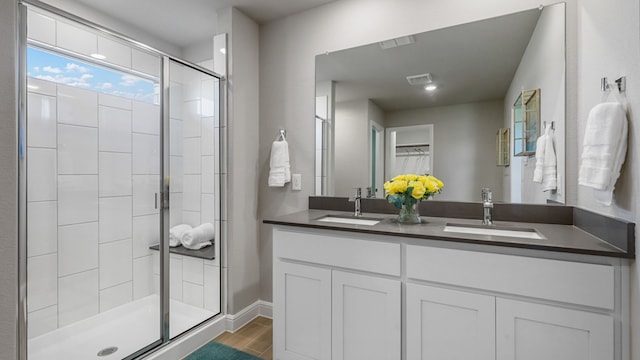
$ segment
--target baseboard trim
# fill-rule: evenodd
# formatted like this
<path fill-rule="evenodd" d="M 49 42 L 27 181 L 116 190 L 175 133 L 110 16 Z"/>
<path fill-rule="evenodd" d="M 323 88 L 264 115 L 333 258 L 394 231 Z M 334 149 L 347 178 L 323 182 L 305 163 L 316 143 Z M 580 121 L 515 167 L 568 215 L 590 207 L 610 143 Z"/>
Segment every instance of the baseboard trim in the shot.
<path fill-rule="evenodd" d="M 273 313 L 272 304 L 273 303 L 259 300 L 234 314 L 228 314 L 211 320 L 202 324 L 177 338 L 162 346 L 152 353 L 140 358 L 144 360 L 170 360 L 181 359 L 200 347 L 207 343 L 225 331 L 234 332 L 258 316 L 262 316 L 271 318 Z"/>
<path fill-rule="evenodd" d="M 235 314 L 228 314 L 226 317 L 226 330 L 231 332 L 235 332 L 240 328 L 245 325 L 258 316 L 262 316 L 270 318 L 272 317 L 272 303 L 261 300 L 259 300 L 241 310 Z"/>

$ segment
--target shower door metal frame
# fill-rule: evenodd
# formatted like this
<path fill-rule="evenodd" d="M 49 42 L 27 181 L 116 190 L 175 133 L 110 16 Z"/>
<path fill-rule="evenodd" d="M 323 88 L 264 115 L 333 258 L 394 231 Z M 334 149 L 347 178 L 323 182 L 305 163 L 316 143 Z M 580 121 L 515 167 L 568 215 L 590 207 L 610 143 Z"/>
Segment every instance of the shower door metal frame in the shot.
<path fill-rule="evenodd" d="M 223 93 L 225 77 L 200 65 L 178 58 L 97 24 L 37 0 L 19 0 L 18 9 L 18 90 L 18 174 L 18 298 L 17 338 L 18 360 L 27 360 L 28 346 L 27 321 L 27 181 L 26 133 L 27 71 L 26 55 L 28 42 L 27 37 L 27 7 L 31 6 L 44 10 L 125 42 L 135 48 L 139 48 L 158 56 L 160 60 L 161 72 L 159 80 L 161 92 L 160 101 L 160 152 L 161 156 L 160 167 L 160 225 L 160 339 L 128 356 L 124 359 L 132 359 L 168 343 L 170 339 L 170 331 L 169 255 L 169 243 L 168 239 L 169 227 L 169 169 L 170 157 L 168 149 L 170 132 L 169 69 L 171 60 L 218 79 L 219 92 L 218 98 L 219 108 L 218 117 L 227 116 L 224 101 L 227 96 Z M 222 296 L 226 291 L 221 287 L 225 282 L 220 271 L 220 315 L 225 313 Z M 220 212 L 222 205 L 222 191 L 218 191 L 219 196 L 218 203 Z M 223 242 L 220 238 L 220 257 L 223 253 Z M 222 271 L 222 258 L 218 263 Z M 218 180 L 218 190 L 222 183 Z M 218 144 L 219 150 L 222 144 Z"/>

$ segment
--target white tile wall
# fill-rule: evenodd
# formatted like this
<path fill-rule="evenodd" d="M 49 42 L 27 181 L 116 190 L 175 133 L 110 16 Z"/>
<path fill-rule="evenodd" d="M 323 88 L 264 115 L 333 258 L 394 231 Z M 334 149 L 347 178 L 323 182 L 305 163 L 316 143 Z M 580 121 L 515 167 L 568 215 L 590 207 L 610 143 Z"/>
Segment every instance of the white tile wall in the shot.
<path fill-rule="evenodd" d="M 204 263 L 203 259 L 185 256 L 183 259 L 183 280 L 189 282 L 200 285 L 204 285 L 203 274 L 203 269 Z"/>
<path fill-rule="evenodd" d="M 59 123 L 63 123 L 84 126 L 97 127 L 98 123 L 97 118 L 98 118 L 97 103 L 98 96 L 96 92 L 84 89 L 58 84 L 57 87 L 57 107 L 58 113 L 57 118 Z"/>
<path fill-rule="evenodd" d="M 217 80 L 210 79 L 201 81 L 201 92 L 201 117 L 213 117 L 215 112 L 215 91 L 214 87 L 218 84 Z"/>
<path fill-rule="evenodd" d="M 127 110 L 132 110 L 132 100 L 126 98 L 108 94 L 103 93 L 99 93 L 99 105 L 107 106 L 109 107 Z"/>
<path fill-rule="evenodd" d="M 183 265 L 182 256 L 171 254 L 170 257 L 170 298 L 175 300 L 182 301 L 183 299 Z"/>
<path fill-rule="evenodd" d="M 27 205 L 27 237 L 29 240 L 27 244 L 27 256 L 32 257 L 56 252 L 58 247 L 57 240 L 57 202 L 53 201 L 45 201 L 43 202 L 29 202 Z"/>
<path fill-rule="evenodd" d="M 50 17 L 44 15 L 29 9 L 27 19 L 28 34 L 30 38 L 52 45 L 56 45 L 56 21 Z"/>
<path fill-rule="evenodd" d="M 137 49 L 132 49 L 132 69 L 136 70 L 158 77 L 160 74 L 160 61 L 158 56 L 155 56 Z"/>
<path fill-rule="evenodd" d="M 56 305 L 28 313 L 28 338 L 32 338 L 46 333 L 52 331 L 56 329 L 58 324 L 58 309 Z"/>
<path fill-rule="evenodd" d="M 132 196 L 125 196 L 123 197 L 112 197 L 100 198 L 99 203 L 99 241 L 102 243 L 118 240 L 128 239 L 132 237 Z"/>
<path fill-rule="evenodd" d="M 170 227 L 183 223 L 187 223 L 183 218 L 183 193 L 175 193 L 171 192 L 170 195 Z"/>
<path fill-rule="evenodd" d="M 133 133 L 133 174 L 160 174 L 160 136 L 152 135 Z"/>
<path fill-rule="evenodd" d="M 204 287 L 203 300 L 204 308 L 211 311 L 218 313 L 220 310 L 220 268 L 217 266 L 206 264 L 204 266 Z M 213 263 L 211 260 L 206 263 Z"/>
<path fill-rule="evenodd" d="M 140 102 L 134 102 L 133 107 L 133 132 L 156 135 L 160 135 L 160 109 L 158 105 Z"/>
<path fill-rule="evenodd" d="M 183 209 L 191 211 L 200 211 L 200 199 L 201 191 L 200 180 L 200 175 L 184 175 L 183 182 L 184 180 L 183 203 Z"/>
<path fill-rule="evenodd" d="M 28 148 L 27 155 L 28 159 L 27 164 L 27 171 L 29 175 L 27 182 L 27 201 L 44 201 L 57 199 L 57 172 L 56 149 Z"/>
<path fill-rule="evenodd" d="M 201 220 L 200 212 L 196 211 L 188 211 L 184 210 L 182 214 L 182 222 L 186 224 L 188 224 L 194 227 L 199 225 L 202 223 Z"/>
<path fill-rule="evenodd" d="M 111 287 L 106 289 L 100 290 L 99 297 L 99 311 L 103 312 L 127 303 L 133 301 L 133 283 L 134 282 L 130 281 L 125 283 Z"/>
<path fill-rule="evenodd" d="M 183 156 L 170 156 L 170 192 L 183 192 L 183 176 L 184 172 L 183 167 Z"/>
<path fill-rule="evenodd" d="M 204 306 L 204 287 L 201 285 L 199 285 L 184 281 L 183 284 L 183 302 L 187 304 L 201 308 L 205 307 Z"/>
<path fill-rule="evenodd" d="M 58 227 L 58 276 L 65 276 L 89 270 L 98 268 L 98 222 L 87 223 L 62 226 Z"/>
<path fill-rule="evenodd" d="M 131 260 L 132 258 L 132 243 L 131 239 L 121 240 L 100 244 L 100 289 L 104 289 L 133 280 L 132 269 L 133 265 Z"/>
<path fill-rule="evenodd" d="M 132 60 L 131 47 L 122 44 L 118 42 L 111 39 L 106 38 L 102 36 L 98 36 L 97 41 L 97 52 L 102 55 L 106 56 L 105 61 L 126 67 L 131 67 Z"/>
<path fill-rule="evenodd" d="M 98 221 L 98 175 L 60 175 L 58 178 L 58 225 L 64 225 L 88 222 Z"/>
<path fill-rule="evenodd" d="M 201 156 L 201 192 L 208 194 L 214 194 L 215 175 L 214 166 L 214 156 Z"/>
<path fill-rule="evenodd" d="M 133 259 L 133 295 L 134 299 L 138 299 L 154 293 L 154 291 L 159 285 L 154 275 L 153 268 L 153 255 L 149 255 Z"/>
<path fill-rule="evenodd" d="M 199 137 L 195 138 L 184 138 L 184 147 L 183 168 L 184 174 L 201 174 L 201 142 Z"/>
<path fill-rule="evenodd" d="M 200 100 L 192 100 L 184 103 L 183 124 L 184 128 L 183 133 L 184 138 L 196 137 L 200 137 L 201 133 L 200 114 Z"/>
<path fill-rule="evenodd" d="M 68 125 L 58 125 L 58 174 L 98 174 L 98 129 L 89 127 Z"/>
<path fill-rule="evenodd" d="M 215 199 L 213 194 L 201 194 L 201 222 L 205 223 L 206 222 L 210 223 L 215 224 Z"/>
<path fill-rule="evenodd" d="M 170 156 L 182 156 L 183 154 L 184 139 L 183 136 L 183 122 L 179 120 L 171 118 L 170 121 Z"/>
<path fill-rule="evenodd" d="M 27 295 L 28 293 L 27 303 L 28 311 L 33 311 L 42 309 L 57 304 L 58 295 L 56 283 L 57 275 L 57 254 L 53 253 L 29 258 L 27 265 Z"/>
<path fill-rule="evenodd" d="M 61 327 L 81 320 L 97 314 L 99 311 L 98 272 L 99 270 L 95 269 L 84 272 L 59 278 L 58 283 L 59 296 L 58 313 L 59 326 Z"/>
<path fill-rule="evenodd" d="M 57 144 L 56 141 L 56 126 L 57 122 L 56 97 L 38 94 L 30 93 L 27 100 L 29 119 L 27 133 L 27 143 L 29 147 L 38 147 L 55 148 Z"/>
<path fill-rule="evenodd" d="M 201 131 L 202 131 L 201 135 L 202 146 L 201 151 L 203 156 L 206 155 L 214 155 L 214 140 L 215 126 L 214 122 L 215 122 L 213 117 L 205 117 L 201 119 Z"/>
<path fill-rule="evenodd" d="M 170 94 L 171 92 L 170 101 L 170 118 L 174 119 L 178 119 L 183 120 L 183 108 L 184 104 L 183 89 L 183 85 L 173 80 L 174 75 L 175 71 L 171 70 L 171 75 L 172 79 L 170 83 Z"/>
<path fill-rule="evenodd" d="M 152 250 L 149 249 L 149 246 L 158 244 L 160 240 L 160 231 L 159 214 L 155 214 L 153 215 L 146 215 L 133 217 L 133 257 L 136 258 L 152 254 Z"/>
<path fill-rule="evenodd" d="M 44 80 L 30 77 L 28 77 L 27 82 L 27 87 L 29 94 L 38 94 L 50 96 L 57 97 L 57 87 L 56 83 L 49 81 Z M 57 98 L 56 101 L 57 104 Z"/>
<path fill-rule="evenodd" d="M 133 216 L 156 214 L 160 211 L 155 206 L 155 194 L 159 193 L 160 187 L 160 177 L 157 175 L 132 175 L 133 187 Z"/>
<path fill-rule="evenodd" d="M 132 195 L 132 156 L 128 153 L 121 153 L 99 152 L 99 194 L 101 197 L 114 196 L 119 196 Z"/>
<path fill-rule="evenodd" d="M 121 152 L 130 153 L 132 148 L 131 142 L 132 116 L 132 111 L 124 109 L 115 108 L 106 106 L 99 106 L 99 151 Z"/>
<path fill-rule="evenodd" d="M 97 52 L 97 36 L 84 29 L 66 23 L 58 20 L 57 25 L 56 40 L 57 46 L 85 55 L 90 55 Z"/>

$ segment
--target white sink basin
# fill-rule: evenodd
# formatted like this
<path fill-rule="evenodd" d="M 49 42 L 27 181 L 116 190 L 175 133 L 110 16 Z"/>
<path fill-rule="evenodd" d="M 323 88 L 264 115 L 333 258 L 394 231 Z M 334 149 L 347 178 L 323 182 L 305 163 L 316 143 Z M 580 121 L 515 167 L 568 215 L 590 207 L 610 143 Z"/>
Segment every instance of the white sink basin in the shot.
<path fill-rule="evenodd" d="M 317 221 L 348 224 L 359 225 L 366 225 L 370 226 L 375 225 L 382 220 L 367 218 L 356 217 L 328 215 L 321 218 L 317 219 Z"/>
<path fill-rule="evenodd" d="M 446 224 L 444 228 L 444 232 L 449 232 L 469 234 L 482 235 L 496 236 L 511 237 L 533 239 L 546 239 L 534 229 L 520 228 L 514 228 L 490 226 L 482 226 L 459 224 Z"/>

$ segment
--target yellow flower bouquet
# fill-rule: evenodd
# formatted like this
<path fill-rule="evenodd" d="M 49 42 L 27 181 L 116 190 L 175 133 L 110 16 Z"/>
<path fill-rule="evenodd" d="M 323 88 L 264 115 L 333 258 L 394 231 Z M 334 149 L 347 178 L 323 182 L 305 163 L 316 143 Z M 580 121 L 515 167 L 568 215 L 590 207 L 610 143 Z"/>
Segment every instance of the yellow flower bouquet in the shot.
<path fill-rule="evenodd" d="M 412 224 L 421 222 L 418 212 L 417 207 L 418 202 L 441 192 L 444 187 L 443 182 L 434 176 L 428 175 L 404 174 L 406 175 L 399 175 L 384 183 L 384 187 L 386 195 L 386 199 L 397 208 L 402 209 L 397 220 L 401 223 L 410 223 Z"/>

